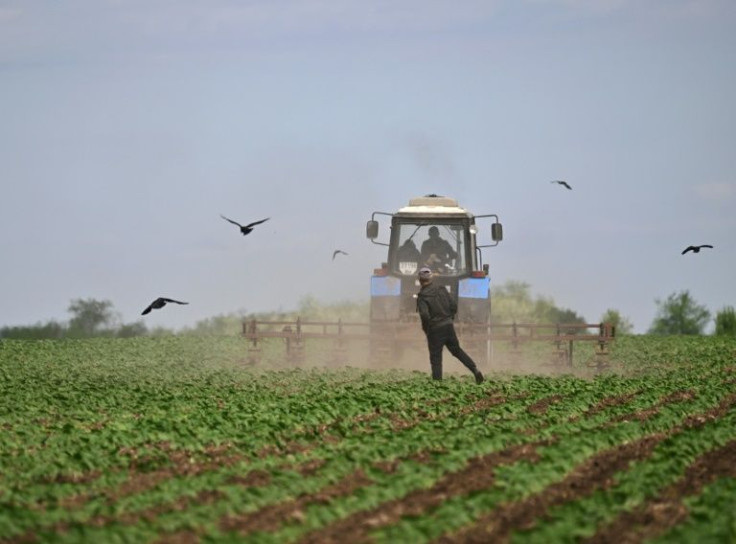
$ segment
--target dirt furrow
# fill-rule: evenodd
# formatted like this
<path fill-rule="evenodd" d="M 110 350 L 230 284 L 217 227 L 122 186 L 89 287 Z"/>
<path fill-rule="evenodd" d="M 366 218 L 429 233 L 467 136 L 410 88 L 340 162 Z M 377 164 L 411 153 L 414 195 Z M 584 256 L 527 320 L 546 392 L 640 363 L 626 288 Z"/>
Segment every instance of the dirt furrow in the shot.
<path fill-rule="evenodd" d="M 667 432 L 644 437 L 636 441 L 619 445 L 611 449 L 600 452 L 577 467 L 560 482 L 550 485 L 541 492 L 523 500 L 504 504 L 482 517 L 474 524 L 453 534 L 442 537 L 436 541 L 444 544 L 457 542 L 470 543 L 505 542 L 512 530 L 531 528 L 536 519 L 544 515 L 550 507 L 573 501 L 589 495 L 599 489 L 606 489 L 614 483 L 612 477 L 618 472 L 627 468 L 631 462 L 647 458 L 657 444 L 687 428 L 698 427 L 723 416 L 736 402 L 736 393 L 727 397 L 717 406 L 701 414 L 696 414 L 685 419 L 682 424 L 674 427 Z"/>
<path fill-rule="evenodd" d="M 354 534 L 363 539 L 370 530 L 393 523 L 402 516 L 416 512 L 420 514 L 434 507 L 447 497 L 464 494 L 490 485 L 483 480 L 484 461 L 471 460 L 467 468 L 467 476 L 448 475 L 452 482 L 444 478 L 429 490 L 419 490 L 400 500 L 387 503 L 372 511 L 352 516 L 347 536 L 342 536 L 341 521 L 328 527 L 320 538 L 341 540 Z M 112 504 L 119 498 L 151 489 L 166 479 L 183 476 L 193 476 L 244 461 L 245 457 L 214 448 L 206 452 L 208 459 L 193 464 L 188 452 L 170 450 L 170 466 L 148 472 L 136 472 L 136 461 L 132 463 L 130 479 L 113 488 L 96 493 L 105 495 Z M 303 512 L 302 505 L 329 501 L 342 495 L 340 490 L 355 484 L 359 479 L 336 489 L 327 488 L 318 494 L 305 495 L 287 503 L 280 503 L 245 516 L 234 516 L 228 521 L 222 520 L 222 526 L 234 531 L 245 532 L 274 530 L 276 518 L 298 521 Z M 204 491 L 195 497 L 181 498 L 164 505 L 114 517 L 99 517 L 89 521 L 91 526 L 100 526 L 115 522 L 133 524 L 143 520 L 151 521 L 160 515 L 204 503 L 212 503 L 223 499 L 224 495 L 213 492 Z M 464 414 L 494 407 L 506 401 L 504 397 L 490 393 L 461 410 Z M 550 405 L 560 401 L 562 397 L 554 395 L 542 399 L 528 408 L 529 412 L 543 414 Z M 633 394 L 607 398 L 591 410 L 595 413 L 606 407 L 620 405 L 631 400 Z M 64 500 L 61 504 L 68 508 L 78 507 L 94 495 L 81 494 Z M 397 428 L 408 428 L 424 420 L 434 419 L 434 414 L 420 411 L 412 421 L 402 422 Z M 657 405 L 689 399 L 690 393 L 670 395 L 662 399 Z M 713 418 L 712 415 L 690 417 L 689 424 L 698 425 Z M 305 464 L 303 474 L 308 475 L 321 467 L 321 460 L 315 460 L 316 465 Z M 273 455 L 293 448 L 288 444 L 267 453 Z M 303 443 L 294 444 L 293 452 L 306 451 Z M 266 521 L 256 523 L 252 519 L 256 515 Z M 262 485 L 258 483 L 249 484 L 247 475 L 242 485 Z M 30 531 L 18 538 L 33 537 Z M 305 542 L 317 542 L 307 535 Z M 513 460 L 498 459 L 496 464 Z M 371 481 L 364 481 L 358 486 L 369 485 Z M 60 524 L 52 529 L 65 530 Z M 389 414 L 380 414 L 384 417 L 394 418 Z M 396 469 L 393 465 L 386 469 Z"/>
<path fill-rule="evenodd" d="M 368 541 L 369 532 L 378 528 L 396 523 L 401 517 L 420 515 L 433 508 L 452 497 L 465 494 L 491 486 L 494 480 L 494 467 L 504 464 L 510 464 L 520 460 L 533 460 L 537 459 L 536 448 L 542 442 L 526 444 L 513 447 L 470 460 L 467 466 L 456 472 L 447 474 L 429 488 L 416 490 L 401 498 L 386 502 L 373 509 L 357 512 L 339 521 L 304 536 L 299 542 L 303 543 L 325 544 L 349 542 L 353 544 Z"/>
<path fill-rule="evenodd" d="M 723 477 L 736 477 L 736 439 L 721 447 L 706 453 L 689 466 L 680 480 L 668 487 L 656 497 L 650 500 L 631 511 L 623 513 L 612 522 L 599 530 L 593 537 L 586 541 L 591 544 L 633 544 L 662 535 L 670 529 L 685 520 L 690 514 L 682 498 L 699 494 L 705 486 Z"/>
<path fill-rule="evenodd" d="M 153 522 L 158 516 L 175 512 L 180 512 L 192 507 L 215 503 L 226 499 L 227 495 L 217 490 L 204 489 L 193 496 L 182 496 L 170 502 L 135 511 L 121 513 L 117 515 L 100 515 L 92 518 L 84 524 L 94 527 L 102 527 L 114 523 L 126 525 L 134 525 L 142 521 Z M 247 487 L 262 487 L 271 484 L 271 474 L 263 470 L 255 469 L 242 476 L 234 475 L 227 479 L 227 483 Z M 293 470 L 305 476 L 313 475 L 324 464 L 324 460 L 311 460 L 300 464 L 292 465 L 283 465 L 283 470 Z M 35 531 L 30 531 L 9 540 L 0 540 L 0 544 L 28 542 L 36 542 Z M 69 523 L 61 522 L 44 528 L 45 531 L 61 533 L 66 532 L 69 528 Z"/>
<path fill-rule="evenodd" d="M 492 454 L 484 458 L 472 459 L 464 470 L 445 476 L 428 490 L 416 490 L 400 500 L 389 501 L 372 510 L 359 512 L 325 528 L 305 536 L 302 542 L 331 542 L 367 539 L 368 532 L 380 527 L 389 525 L 406 515 L 419 515 L 437 506 L 443 501 L 453 496 L 466 494 L 476 490 L 484 489 L 492 484 L 493 474 L 489 467 L 500 464 L 508 464 L 520 459 L 535 459 L 534 446 L 527 445 Z M 465 409 L 465 413 L 489 408 L 504 403 L 505 398 L 495 395 L 489 395 Z M 533 410 L 543 411 L 550 405 L 560 401 L 562 397 L 552 396 L 541 400 Z M 605 406 L 619 405 L 631 400 L 632 394 L 624 397 L 613 397 L 604 402 Z M 276 512 L 291 511 L 294 507 L 291 502 L 284 505 L 274 505 Z M 398 463 L 390 463 L 385 466 L 376 467 L 390 472 L 396 470 Z M 418 419 L 431 419 L 431 414 L 420 413 Z M 303 496 L 301 500 L 310 501 L 310 496 Z M 423 461 L 416 454 L 412 459 Z M 412 425 L 399 425 L 398 428 L 405 428 Z M 251 516 L 256 516 L 260 512 L 254 512 Z"/>
<path fill-rule="evenodd" d="M 537 415 L 542 415 L 546 413 L 551 405 L 559 402 L 564 399 L 562 395 L 557 394 L 541 399 L 528 407 L 527 410 L 530 414 Z"/>
<path fill-rule="evenodd" d="M 611 420 L 611 424 L 627 421 L 645 421 L 659 413 L 661 407 L 670 404 L 681 402 L 686 402 L 696 398 L 695 392 L 688 390 L 674 392 L 664 396 L 658 402 L 648 409 L 622 415 L 618 416 Z"/>
<path fill-rule="evenodd" d="M 79 508 L 94 497 L 102 495 L 106 497 L 109 504 L 113 504 L 121 498 L 149 490 L 166 480 L 183 476 L 196 476 L 203 473 L 231 466 L 247 460 L 244 455 L 228 453 L 224 450 L 217 450 L 208 453 L 207 459 L 197 463 L 189 452 L 174 450 L 169 454 L 169 466 L 150 471 L 137 471 L 135 462 L 130 468 L 128 479 L 114 487 L 97 491 L 92 493 L 82 493 L 68 497 L 60 501 L 61 506 L 68 509 Z"/>
<path fill-rule="evenodd" d="M 242 535 L 260 531 L 274 531 L 280 528 L 284 523 L 293 522 L 302 522 L 305 518 L 305 508 L 313 504 L 328 504 L 337 498 L 349 495 L 361 487 L 370 485 L 374 482 L 359 469 L 353 473 L 345 477 L 336 483 L 326 487 L 315 493 L 304 494 L 291 501 L 274 504 L 250 513 L 226 516 L 219 523 L 221 530 L 228 532 L 237 532 Z"/>
<path fill-rule="evenodd" d="M 630 393 L 604 398 L 597 403 L 586 410 L 583 415 L 585 417 L 591 417 L 609 408 L 624 405 L 630 402 L 639 392 L 632 392 Z M 569 421 L 575 421 L 581 416 L 573 416 Z"/>
<path fill-rule="evenodd" d="M 455 415 L 452 413 L 432 413 L 422 409 L 416 411 L 416 416 L 411 419 L 406 419 L 399 417 L 394 414 L 388 415 L 391 422 L 392 431 L 400 431 L 410 429 L 419 424 L 425 421 L 444 420 Z M 500 395 L 489 392 L 488 396 L 478 399 L 471 404 L 458 408 L 458 414 L 464 416 L 476 412 L 489 409 L 502 404 L 506 402 L 506 398 Z"/>
<path fill-rule="evenodd" d="M 470 527 L 454 534 L 441 537 L 437 542 L 445 544 L 459 542 L 484 544 L 490 542 L 505 542 L 513 529 L 522 529 L 530 527 L 538 517 L 544 514 L 550 507 L 577 499 L 590 494 L 595 490 L 607 488 L 613 484 L 612 477 L 618 472 L 627 468 L 632 461 L 648 457 L 655 446 L 661 442 L 667 435 L 659 434 L 646 437 L 637 441 L 620 445 L 595 455 L 576 468 L 561 481 L 549 486 L 542 492 L 531 496 L 523 500 L 501 505 Z"/>
<path fill-rule="evenodd" d="M 165 467 L 148 471 L 141 470 L 148 462 L 147 458 L 139 455 L 137 450 L 133 449 L 119 452 L 132 458 L 128 479 L 113 487 L 93 492 L 84 492 L 61 499 L 60 504 L 65 509 L 77 509 L 96 497 L 104 496 L 110 505 L 124 497 L 145 492 L 170 479 L 183 476 L 195 476 L 249 460 L 248 456 L 237 454 L 229 454 L 223 447 L 211 447 L 205 453 L 207 458 L 202 462 L 192 462 L 192 453 L 182 450 L 172 450 L 166 442 L 157 445 L 157 448 L 169 452 L 169 463 Z M 337 437 L 328 434 L 321 437 L 316 437 L 308 443 L 293 441 L 280 446 L 272 446 L 261 449 L 257 454 L 258 458 L 298 453 L 304 453 L 325 442 L 334 443 L 340 441 Z M 160 514 L 179 509 L 182 503 L 178 499 L 171 503 L 116 518 L 104 516 L 95 519 L 96 525 L 118 522 L 129 524 L 141 519 L 151 519 L 151 514 Z M 490 392 L 486 396 L 477 400 L 471 405 L 462 409 L 463 413 L 485 409 L 505 402 L 504 398 Z M 324 460 L 317 459 L 292 467 L 307 477 L 323 466 Z M 412 427 L 422 421 L 434 419 L 433 415 L 422 410 L 414 421 L 401 421 L 396 429 Z M 376 410 L 375 416 L 387 417 L 394 423 L 397 418 L 391 414 L 381 414 L 380 410 Z M 357 418 L 353 428 L 361 422 L 374 418 L 370 415 Z M 62 524 L 58 524 L 50 530 L 63 530 Z M 22 538 L 32 535 L 34 531 L 28 531 Z M 80 478 L 74 478 L 75 483 Z"/>

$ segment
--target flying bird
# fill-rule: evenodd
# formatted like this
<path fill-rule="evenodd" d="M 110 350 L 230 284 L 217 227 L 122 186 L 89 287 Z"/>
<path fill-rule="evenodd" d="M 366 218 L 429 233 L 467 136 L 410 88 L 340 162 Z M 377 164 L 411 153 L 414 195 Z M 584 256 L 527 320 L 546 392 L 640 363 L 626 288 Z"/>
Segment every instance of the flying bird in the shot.
<path fill-rule="evenodd" d="M 271 218 L 267 218 L 259 221 L 253 222 L 249 224 L 244 226 L 226 217 L 221 214 L 221 217 L 227 221 L 239 227 L 242 234 L 246 235 L 252 232 L 254 226 L 261 224 L 270 219 Z"/>
<path fill-rule="evenodd" d="M 338 249 L 333 252 L 332 259 L 334 261 L 336 256 L 339 254 L 348 255 L 346 252 L 339 249 Z"/>
<path fill-rule="evenodd" d="M 175 300 L 169 298 L 159 297 L 152 302 L 142 313 L 141 315 L 145 315 L 151 312 L 151 310 L 163 308 L 167 303 L 173 303 L 185 305 L 189 303 Z"/>
<path fill-rule="evenodd" d="M 554 180 L 550 182 L 554 184 L 555 183 L 563 186 L 569 190 L 572 190 L 572 188 L 566 181 L 562 180 Z"/>
<path fill-rule="evenodd" d="M 703 245 L 695 246 L 691 245 L 689 246 L 684 250 L 683 250 L 681 254 L 683 255 L 691 251 L 695 253 L 699 253 L 702 248 L 713 248 L 713 245 L 704 244 Z"/>

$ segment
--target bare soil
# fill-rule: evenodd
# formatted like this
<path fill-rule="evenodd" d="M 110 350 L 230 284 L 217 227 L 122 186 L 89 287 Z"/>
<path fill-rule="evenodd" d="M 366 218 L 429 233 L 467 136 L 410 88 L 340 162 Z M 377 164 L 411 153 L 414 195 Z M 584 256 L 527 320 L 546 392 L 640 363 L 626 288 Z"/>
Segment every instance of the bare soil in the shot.
<path fill-rule="evenodd" d="M 588 542 L 592 544 L 633 544 L 662 535 L 673 527 L 687 519 L 689 512 L 683 501 L 685 497 L 699 494 L 704 487 L 720 478 L 729 477 L 736 478 L 736 439 L 721 447 L 706 453 L 689 466 L 682 478 L 655 497 L 631 511 L 623 513 L 607 526 L 601 528 Z"/>
<path fill-rule="evenodd" d="M 370 541 L 369 532 L 377 528 L 394 524 L 404 516 L 418 516 L 438 506 L 449 498 L 465 495 L 491 486 L 495 478 L 493 467 L 503 464 L 509 464 L 523 459 L 532 461 L 537 459 L 536 449 L 539 443 L 521 445 L 470 460 L 467 466 L 456 472 L 447 474 L 429 488 L 412 491 L 404 497 L 384 503 L 373 509 L 357 512 L 320 530 L 305 535 L 299 542 L 303 544 L 325 544 L 349 542 L 353 544 Z"/>
<path fill-rule="evenodd" d="M 469 527 L 454 534 L 442 537 L 437 541 L 444 544 L 459 542 L 485 544 L 490 542 L 498 543 L 507 541 L 512 530 L 524 529 L 532 527 L 536 519 L 544 515 L 551 507 L 584 497 L 599 489 L 607 488 L 613 484 L 613 476 L 618 472 L 627 468 L 632 461 L 648 457 L 655 446 L 667 436 L 661 434 L 649 436 L 634 442 L 623 444 L 595 455 L 577 467 L 560 482 L 550 485 L 542 492 L 531 496 L 523 500 L 501 505 Z"/>
<path fill-rule="evenodd" d="M 284 523 L 295 522 L 302 522 L 305 518 L 304 509 L 311 504 L 328 504 L 333 500 L 350 494 L 360 487 L 370 485 L 374 482 L 359 469 L 336 483 L 326 487 L 315 493 L 302 495 L 293 500 L 268 506 L 253 512 L 243 514 L 227 516 L 220 521 L 219 525 L 223 531 L 234 532 L 244 535 L 258 531 L 274 531 L 282 527 Z"/>
<path fill-rule="evenodd" d="M 687 418 L 682 425 L 675 427 L 668 432 L 648 436 L 636 441 L 620 445 L 595 455 L 577 467 L 560 482 L 550 485 L 543 491 L 523 500 L 502 505 L 481 518 L 474 524 L 454 534 L 444 536 L 436 542 L 447 543 L 457 542 L 470 543 L 506 542 L 512 530 L 531 529 L 538 518 L 542 518 L 551 507 L 573 501 L 588 495 L 599 489 L 605 489 L 614 484 L 613 476 L 618 472 L 627 468 L 630 463 L 647 458 L 661 441 L 689 427 L 699 427 L 724 415 L 736 402 L 736 393 L 726 397 L 719 405 L 704 413 Z M 712 455 L 720 459 L 712 465 L 722 468 L 721 472 L 729 474 L 736 466 L 731 449 L 715 451 Z M 653 524 L 661 523 L 673 516 L 671 527 L 683 519 L 682 509 L 673 504 L 667 503 L 668 513 L 662 515 L 663 520 Z M 620 526 L 604 533 L 612 539 L 599 542 L 621 542 L 618 530 L 633 520 L 625 519 Z M 642 526 L 646 524 L 646 506 L 641 518 L 637 518 Z M 682 496 L 682 491 L 680 487 L 677 492 L 666 496 Z M 693 474 L 703 474 L 703 469 L 696 469 Z M 653 504 L 650 513 L 660 508 Z M 663 399 L 672 400 L 679 397 L 668 396 Z M 697 464 L 700 468 L 708 463 Z"/>
<path fill-rule="evenodd" d="M 530 414 L 539 415 L 544 415 L 552 404 L 555 404 L 561 401 L 564 398 L 560 395 L 554 395 L 547 397 L 543 398 L 528 407 L 527 410 Z"/>

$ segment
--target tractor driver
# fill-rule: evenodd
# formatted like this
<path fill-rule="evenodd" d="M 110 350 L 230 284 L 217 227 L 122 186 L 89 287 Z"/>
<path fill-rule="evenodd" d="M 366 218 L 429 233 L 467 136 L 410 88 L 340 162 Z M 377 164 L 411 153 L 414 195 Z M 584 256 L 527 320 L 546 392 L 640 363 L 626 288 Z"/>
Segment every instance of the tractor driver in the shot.
<path fill-rule="evenodd" d="M 451 260 L 457 258 L 457 254 L 448 242 L 440 237 L 438 226 L 433 226 L 429 228 L 429 238 L 423 242 L 421 249 L 421 259 L 424 264 L 434 269 L 449 264 Z"/>
<path fill-rule="evenodd" d="M 420 259 L 420 253 L 416 246 L 410 237 L 399 247 L 397 256 L 400 261 L 418 262 Z"/>
<path fill-rule="evenodd" d="M 399 271 L 403 274 L 408 275 L 412 275 L 416 272 L 419 265 L 420 256 L 420 252 L 410 237 L 399 247 L 397 254 Z"/>

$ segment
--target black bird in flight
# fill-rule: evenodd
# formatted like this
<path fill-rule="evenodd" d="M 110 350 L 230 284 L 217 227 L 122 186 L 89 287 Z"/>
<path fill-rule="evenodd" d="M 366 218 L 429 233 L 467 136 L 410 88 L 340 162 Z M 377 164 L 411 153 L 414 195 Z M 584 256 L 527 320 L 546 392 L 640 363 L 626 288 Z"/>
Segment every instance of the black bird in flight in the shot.
<path fill-rule="evenodd" d="M 563 186 L 569 190 L 572 190 L 572 188 L 566 181 L 562 180 L 554 180 L 550 182 L 552 183 L 556 183 Z"/>
<path fill-rule="evenodd" d="M 689 246 L 684 250 L 683 250 L 681 254 L 683 255 L 691 251 L 695 253 L 699 253 L 702 248 L 713 248 L 713 245 L 704 244 L 703 245 L 695 246 L 691 245 Z"/>
<path fill-rule="evenodd" d="M 151 310 L 163 308 L 167 303 L 176 303 L 185 305 L 189 303 L 175 300 L 169 298 L 159 297 L 152 302 L 142 313 L 141 315 L 145 315 L 151 312 Z"/>
<path fill-rule="evenodd" d="M 332 259 L 334 261 L 336 256 L 339 254 L 348 255 L 346 252 L 339 249 L 338 249 L 333 252 Z"/>
<path fill-rule="evenodd" d="M 221 217 L 227 221 L 239 227 L 242 234 L 246 235 L 253 231 L 253 227 L 266 221 L 271 218 L 267 218 L 259 221 L 253 222 L 249 224 L 244 226 L 226 217 L 221 214 Z"/>

